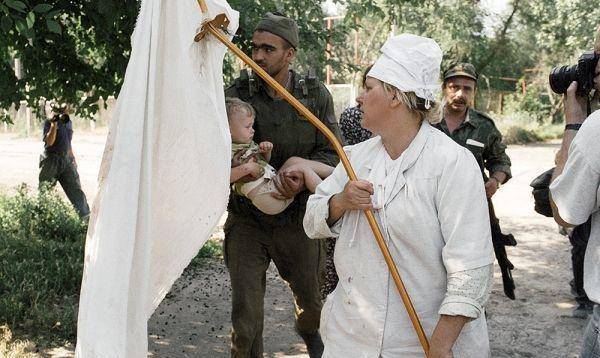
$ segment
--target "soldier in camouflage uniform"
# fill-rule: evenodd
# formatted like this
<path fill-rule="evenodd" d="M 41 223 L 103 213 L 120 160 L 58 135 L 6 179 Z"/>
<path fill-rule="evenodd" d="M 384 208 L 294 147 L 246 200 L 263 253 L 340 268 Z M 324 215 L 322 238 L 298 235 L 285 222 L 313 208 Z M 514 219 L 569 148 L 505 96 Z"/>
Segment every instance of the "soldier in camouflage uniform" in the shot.
<path fill-rule="evenodd" d="M 274 181 L 282 197 L 296 197 L 284 212 L 274 216 L 266 215 L 255 208 L 247 198 L 231 193 L 226 224 L 224 248 L 226 264 L 230 274 L 232 290 L 232 357 L 263 357 L 262 333 L 264 312 L 265 274 L 272 259 L 280 275 L 289 285 L 294 295 L 296 324 L 295 328 L 307 345 L 309 357 L 321 357 L 323 346 L 318 330 L 322 305 L 319 288 L 323 273 L 325 252 L 322 240 L 311 240 L 306 236 L 302 225 L 306 202 L 310 193 L 306 191 L 301 178 L 281 167 L 288 158 L 296 156 L 335 166 L 339 159 L 327 139 L 306 119 L 264 82 L 255 76 L 243 71 L 241 76 L 226 91 L 226 97 L 236 97 L 251 104 L 256 109 L 254 140 L 273 142 L 273 149 L 270 164 L 279 172 Z M 298 45 L 298 27 L 294 21 L 277 13 L 267 13 L 258 24 L 252 38 L 252 59 L 290 92 L 321 120 L 339 137 L 339 130 L 335 119 L 332 97 L 323 84 L 318 82 L 314 77 L 302 77 L 288 68 Z"/>
<path fill-rule="evenodd" d="M 472 108 L 476 92 L 478 75 L 473 65 L 468 63 L 458 63 L 443 73 L 444 112 L 442 120 L 435 126 L 449 136 L 460 145 L 470 150 L 475 157 L 481 169 L 489 206 L 492 236 L 495 254 L 502 272 L 504 291 L 507 297 L 515 300 L 514 291 L 515 287 L 511 272 L 514 267 L 507 257 L 505 246 L 515 246 L 516 242 L 513 236 L 502 234 L 493 206 L 491 199 L 499 187 L 511 178 L 511 162 L 505 151 L 506 147 L 502 142 L 502 137 L 493 120 L 487 115 Z"/>

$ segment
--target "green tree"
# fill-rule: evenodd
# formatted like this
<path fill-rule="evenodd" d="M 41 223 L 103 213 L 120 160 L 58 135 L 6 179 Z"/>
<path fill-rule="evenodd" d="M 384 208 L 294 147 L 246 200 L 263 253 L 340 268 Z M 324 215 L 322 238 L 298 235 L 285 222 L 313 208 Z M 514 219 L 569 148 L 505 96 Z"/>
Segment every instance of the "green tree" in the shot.
<path fill-rule="evenodd" d="M 600 18 L 600 9 L 597 0 L 542 0 L 540 1 L 525 1 L 517 19 L 519 31 L 514 34 L 515 42 L 518 46 L 515 50 L 530 57 L 531 71 L 522 75 L 528 77 L 529 86 L 526 96 L 516 96 L 524 99 L 519 101 L 521 111 L 532 113 L 533 117 L 541 121 L 549 120 L 556 123 L 562 121 L 562 96 L 552 93 L 548 83 L 548 75 L 553 67 L 566 64 L 575 64 L 582 52 L 592 50 L 595 32 Z"/>
<path fill-rule="evenodd" d="M 0 0 L 0 23 L 2 31 L 0 38 L 0 108 L 7 108 L 24 100 L 34 109 L 41 99 L 59 99 L 75 108 L 79 115 L 90 116 L 96 112 L 98 99 L 117 94 L 122 84 L 131 49 L 130 37 L 134 27 L 139 5 L 139 1 L 131 0 L 120 1 L 112 0 L 93 1 L 49 0 L 42 1 L 28 0 Z M 254 25 L 266 11 L 280 11 L 297 20 L 300 26 L 301 46 L 296 63 L 307 65 L 300 69 L 311 68 L 324 69 L 326 40 L 332 35 L 323 27 L 321 1 L 289 0 L 252 2 L 243 0 L 232 0 L 229 4 L 241 13 L 240 28 L 234 41 L 247 52 Z M 227 79 L 235 75 L 235 60 L 230 56 L 225 70 Z M 22 62 L 23 73 L 20 79 L 15 76 L 13 65 L 15 57 Z"/>
<path fill-rule="evenodd" d="M 50 0 L 43 1 L 25 0 L 0 0 L 0 23 L 2 31 L 0 38 L 0 108 L 7 108 L 12 104 L 23 100 L 27 101 L 29 106 L 35 109 L 40 99 L 58 99 L 75 107 L 81 115 L 88 116 L 97 111 L 97 99 L 117 93 L 122 82 L 130 51 L 130 36 L 134 26 L 139 4 L 133 0 L 118 1 L 114 0 L 90 1 Z M 12 67 L 15 58 L 19 59 L 22 65 L 22 78 L 17 78 Z"/>

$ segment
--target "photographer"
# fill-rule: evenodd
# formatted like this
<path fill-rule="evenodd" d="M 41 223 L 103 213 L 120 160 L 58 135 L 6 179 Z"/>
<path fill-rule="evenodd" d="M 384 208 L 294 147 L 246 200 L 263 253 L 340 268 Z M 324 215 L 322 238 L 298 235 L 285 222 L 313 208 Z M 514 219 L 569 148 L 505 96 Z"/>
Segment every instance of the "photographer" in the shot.
<path fill-rule="evenodd" d="M 54 186 L 57 180 L 59 181 L 68 198 L 76 210 L 80 217 L 85 218 L 89 216 L 89 207 L 84 193 L 81 188 L 77 167 L 71 145 L 73 132 L 72 125 L 69 115 L 65 113 L 65 108 L 53 109 L 55 113 L 51 119 L 45 121 L 43 133 L 44 148 L 44 152 L 40 157 L 40 164 L 39 183 L 41 191 L 43 183 L 49 183 L 50 186 Z"/>
<path fill-rule="evenodd" d="M 600 53 L 600 29 L 599 27 L 595 52 L 596 65 L 587 73 L 587 79 L 594 78 L 591 82 L 584 77 L 578 82 L 572 82 L 566 91 L 565 100 L 565 116 L 566 126 L 561 149 L 557 157 L 557 164 L 550 187 L 553 216 L 560 226 L 571 227 L 583 224 L 591 217 L 591 228 L 584 266 L 584 284 L 586 292 L 595 305 L 594 310 L 584 334 L 581 358 L 596 357 L 600 355 L 600 336 L 599 332 L 600 318 L 600 252 L 600 143 L 600 111 L 596 111 L 588 116 L 588 93 L 582 93 L 583 84 L 593 84 L 597 96 L 600 89 L 600 63 L 597 58 Z"/>

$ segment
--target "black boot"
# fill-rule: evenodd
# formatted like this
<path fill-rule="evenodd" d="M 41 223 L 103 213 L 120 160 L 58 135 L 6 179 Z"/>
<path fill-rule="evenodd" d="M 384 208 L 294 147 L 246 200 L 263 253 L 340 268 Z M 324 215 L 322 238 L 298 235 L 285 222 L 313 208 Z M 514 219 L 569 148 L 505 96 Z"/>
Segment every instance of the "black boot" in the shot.
<path fill-rule="evenodd" d="M 321 358 L 324 350 L 324 345 L 320 335 L 317 331 L 316 333 L 307 334 L 303 333 L 299 333 L 299 334 L 305 343 L 307 348 L 308 354 L 310 358 Z"/>

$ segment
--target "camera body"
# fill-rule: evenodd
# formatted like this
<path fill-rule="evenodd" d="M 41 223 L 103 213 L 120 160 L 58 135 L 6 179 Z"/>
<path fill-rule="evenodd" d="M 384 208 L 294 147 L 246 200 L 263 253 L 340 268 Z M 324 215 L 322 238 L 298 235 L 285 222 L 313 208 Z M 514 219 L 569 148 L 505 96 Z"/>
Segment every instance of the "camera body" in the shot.
<path fill-rule="evenodd" d="M 577 81 L 578 87 L 576 94 L 579 96 L 587 96 L 594 87 L 595 68 L 599 60 L 600 56 L 593 51 L 582 53 L 579 59 L 577 65 L 567 66 L 561 66 L 553 68 L 549 76 L 549 82 L 552 90 L 558 94 L 564 94 L 569 86 L 573 81 Z"/>
<path fill-rule="evenodd" d="M 64 114 L 56 114 L 51 117 L 50 122 L 59 122 L 60 120 L 60 123 L 65 124 L 69 122 L 70 118 L 68 115 L 69 114 L 62 113 Z"/>

